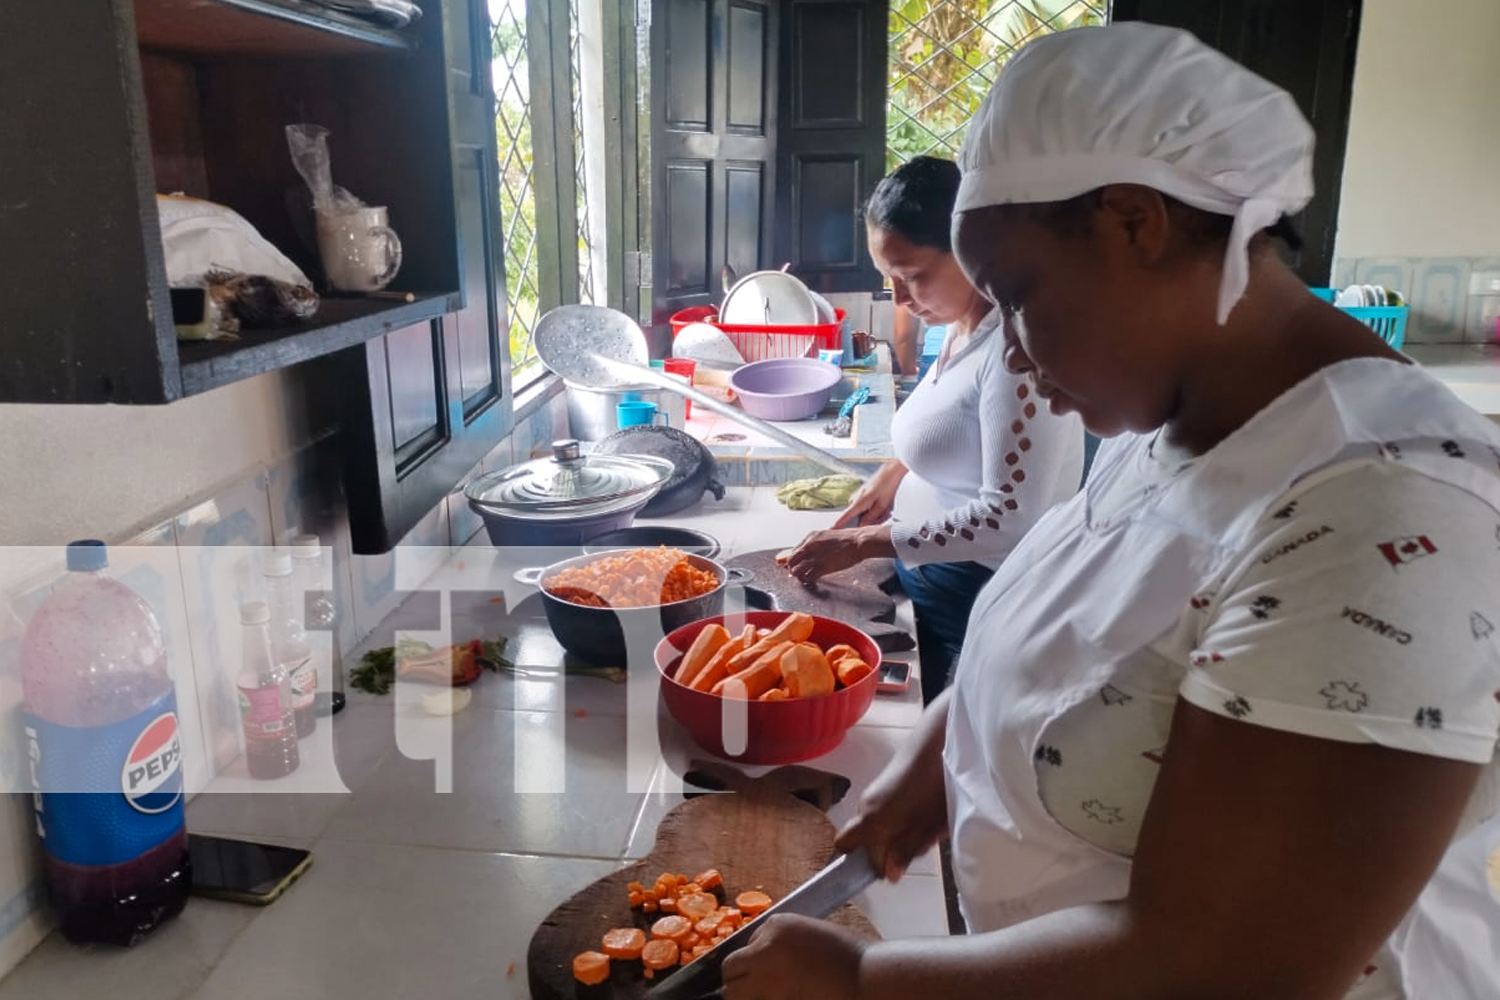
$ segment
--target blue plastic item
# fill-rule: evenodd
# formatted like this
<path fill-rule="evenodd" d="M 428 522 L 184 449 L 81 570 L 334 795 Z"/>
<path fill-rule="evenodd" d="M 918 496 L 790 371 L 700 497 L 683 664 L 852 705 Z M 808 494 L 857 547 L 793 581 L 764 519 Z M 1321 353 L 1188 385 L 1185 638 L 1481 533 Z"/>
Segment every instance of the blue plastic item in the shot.
<path fill-rule="evenodd" d="M 1393 349 L 1402 350 L 1410 311 L 1410 305 L 1397 306 L 1355 307 L 1338 307 L 1343 311 L 1372 329 Z M 1337 290 L 1329 288 L 1310 288 L 1311 292 L 1325 302 L 1333 303 L 1338 295 Z"/>

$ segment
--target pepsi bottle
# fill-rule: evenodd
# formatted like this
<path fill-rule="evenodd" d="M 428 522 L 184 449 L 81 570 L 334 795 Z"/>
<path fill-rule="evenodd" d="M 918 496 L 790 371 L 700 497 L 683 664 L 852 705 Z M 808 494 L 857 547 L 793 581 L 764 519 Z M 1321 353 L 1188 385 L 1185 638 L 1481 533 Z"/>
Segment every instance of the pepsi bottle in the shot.
<path fill-rule="evenodd" d="M 72 941 L 132 945 L 184 908 L 190 883 L 184 815 L 182 761 L 175 698 L 160 624 L 145 600 L 109 575 L 106 547 L 100 541 L 79 541 L 67 546 L 67 574 L 28 622 L 21 653 L 25 735 L 33 784 L 36 827 L 42 843 L 46 878 L 62 931 Z"/>

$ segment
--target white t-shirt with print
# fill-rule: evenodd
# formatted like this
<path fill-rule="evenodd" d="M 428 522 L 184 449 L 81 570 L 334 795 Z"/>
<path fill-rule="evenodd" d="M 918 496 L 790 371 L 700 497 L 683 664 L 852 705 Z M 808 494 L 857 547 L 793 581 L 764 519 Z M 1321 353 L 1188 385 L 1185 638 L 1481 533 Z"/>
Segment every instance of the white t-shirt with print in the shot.
<path fill-rule="evenodd" d="M 1495 811 L 1500 797 L 1500 767 L 1493 761 L 1500 724 L 1500 657 L 1490 636 L 1500 625 L 1494 582 L 1500 579 L 1500 515 L 1479 497 L 1415 472 L 1390 456 L 1330 467 L 1301 482 L 1272 508 L 1245 554 L 1212 589 L 1194 596 L 1175 628 L 1131 658 L 1098 697 L 1077 705 L 1044 729 L 1034 763 L 1042 801 L 1061 825 L 1100 848 L 1133 856 L 1178 696 L 1207 711 L 1276 729 L 1340 741 L 1363 742 L 1489 765 L 1456 835 L 1462 835 Z M 1142 440 L 1128 471 L 1096 503 L 1102 509 L 1132 502 L 1192 465 L 1186 457 Z M 1383 976 L 1378 959 L 1352 997 L 1401 995 Z"/>

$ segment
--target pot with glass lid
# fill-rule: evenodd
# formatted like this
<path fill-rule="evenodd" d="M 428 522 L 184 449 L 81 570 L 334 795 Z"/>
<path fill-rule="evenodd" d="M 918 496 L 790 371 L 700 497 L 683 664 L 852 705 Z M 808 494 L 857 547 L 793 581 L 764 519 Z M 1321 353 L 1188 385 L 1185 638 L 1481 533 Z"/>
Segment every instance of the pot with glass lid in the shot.
<path fill-rule="evenodd" d="M 643 455 L 582 455 L 578 441 L 569 439 L 553 442 L 553 456 L 522 463 L 505 470 L 476 477 L 465 487 L 464 494 L 472 510 L 481 517 L 492 544 L 499 546 L 578 545 L 592 537 L 631 525 L 637 513 L 650 501 L 673 474 L 675 466 L 667 460 Z"/>

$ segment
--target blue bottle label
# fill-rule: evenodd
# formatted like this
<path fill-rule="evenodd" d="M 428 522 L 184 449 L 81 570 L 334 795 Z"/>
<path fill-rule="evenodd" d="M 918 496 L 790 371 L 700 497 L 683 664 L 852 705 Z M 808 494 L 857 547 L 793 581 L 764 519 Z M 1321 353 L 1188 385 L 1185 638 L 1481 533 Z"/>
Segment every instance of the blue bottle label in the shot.
<path fill-rule="evenodd" d="M 83 728 L 58 725 L 24 713 L 38 830 L 45 852 L 58 861 L 81 866 L 105 866 L 127 862 L 164 842 L 183 827 L 182 754 L 174 694 L 170 692 L 136 715 L 108 726 Z"/>

